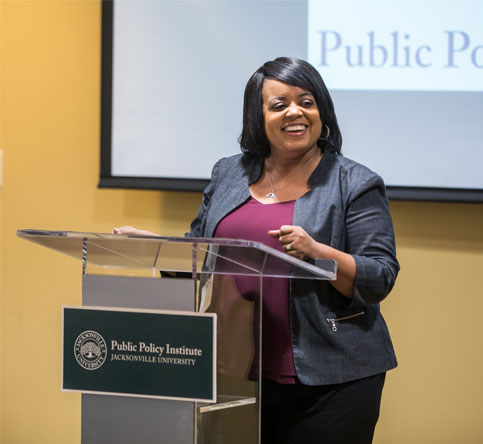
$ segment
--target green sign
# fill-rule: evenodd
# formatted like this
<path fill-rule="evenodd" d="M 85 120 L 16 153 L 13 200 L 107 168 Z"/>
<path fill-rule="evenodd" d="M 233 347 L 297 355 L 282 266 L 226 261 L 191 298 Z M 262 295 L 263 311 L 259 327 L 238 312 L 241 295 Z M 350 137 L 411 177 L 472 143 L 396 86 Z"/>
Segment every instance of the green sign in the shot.
<path fill-rule="evenodd" d="M 215 402 L 216 398 L 215 368 L 216 362 L 216 315 L 183 312 L 86 307 L 63 307 L 63 371 L 62 390 L 104 394 L 149 397 L 198 401 Z"/>

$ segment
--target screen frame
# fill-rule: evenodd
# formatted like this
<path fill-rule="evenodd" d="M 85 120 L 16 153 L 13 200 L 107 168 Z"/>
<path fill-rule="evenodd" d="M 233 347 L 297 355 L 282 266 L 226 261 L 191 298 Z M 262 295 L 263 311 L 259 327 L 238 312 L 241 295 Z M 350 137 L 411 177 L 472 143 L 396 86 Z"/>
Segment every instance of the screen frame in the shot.
<path fill-rule="evenodd" d="M 116 176 L 112 174 L 112 118 L 113 58 L 113 22 L 114 0 L 102 1 L 101 38 L 101 114 L 100 137 L 100 178 L 98 188 L 138 189 L 155 190 L 201 192 L 209 184 L 209 179 L 179 178 L 151 177 L 136 177 Z M 396 186 L 386 185 L 388 199 L 398 201 L 420 201 L 466 203 L 483 203 L 483 189 L 440 188 L 436 187 Z"/>

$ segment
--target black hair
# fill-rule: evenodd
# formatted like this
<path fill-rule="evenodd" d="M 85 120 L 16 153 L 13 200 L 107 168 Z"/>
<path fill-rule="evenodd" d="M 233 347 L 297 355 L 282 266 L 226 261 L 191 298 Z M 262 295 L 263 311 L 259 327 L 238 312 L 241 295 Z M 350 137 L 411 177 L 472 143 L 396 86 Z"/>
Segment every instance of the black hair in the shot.
<path fill-rule="evenodd" d="M 340 153 L 342 142 L 342 136 L 337 121 L 332 100 L 328 91 L 318 71 L 306 61 L 297 58 L 281 57 L 271 61 L 267 62 L 252 75 L 245 87 L 243 113 L 243 128 L 239 140 L 243 152 L 249 155 L 263 159 L 270 155 L 270 145 L 265 131 L 262 92 L 263 83 L 265 79 L 274 79 L 290 85 L 302 88 L 310 92 L 316 101 L 323 127 L 322 131 L 324 138 L 318 140 L 317 144 L 323 152 L 327 148 Z"/>

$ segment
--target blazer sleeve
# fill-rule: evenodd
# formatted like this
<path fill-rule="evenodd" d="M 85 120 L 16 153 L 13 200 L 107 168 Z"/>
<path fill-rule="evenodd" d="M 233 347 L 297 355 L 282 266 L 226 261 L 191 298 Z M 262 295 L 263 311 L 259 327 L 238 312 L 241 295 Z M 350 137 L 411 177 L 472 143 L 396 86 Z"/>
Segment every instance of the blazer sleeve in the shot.
<path fill-rule="evenodd" d="M 385 192 L 385 186 L 381 177 L 364 167 L 358 165 L 347 172 L 349 188 L 346 215 L 346 252 L 352 255 L 355 261 L 356 269 L 354 295 L 350 305 L 357 306 L 372 304 L 377 304 L 385 298 L 391 290 L 395 282 L 399 269 L 396 253 L 394 231 L 387 198 Z"/>
<path fill-rule="evenodd" d="M 205 232 L 206 218 L 210 206 L 211 200 L 218 183 L 220 166 L 223 159 L 219 159 L 213 167 L 210 181 L 208 185 L 203 192 L 203 196 L 201 205 L 198 211 L 197 215 L 192 222 L 190 228 L 190 232 L 185 234 L 185 236 L 190 237 L 203 237 Z"/>

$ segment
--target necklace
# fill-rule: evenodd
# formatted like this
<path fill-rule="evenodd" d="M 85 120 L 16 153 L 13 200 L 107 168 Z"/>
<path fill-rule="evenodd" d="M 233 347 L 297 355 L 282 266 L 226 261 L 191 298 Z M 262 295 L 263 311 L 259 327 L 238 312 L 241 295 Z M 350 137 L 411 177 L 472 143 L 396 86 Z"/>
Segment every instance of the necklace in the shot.
<path fill-rule="evenodd" d="M 270 198 L 275 199 L 276 197 L 276 192 L 279 191 L 284 188 L 290 183 L 292 182 L 295 177 L 295 176 L 287 181 L 285 184 L 275 189 L 272 178 L 272 159 L 270 156 L 269 162 L 270 160 L 269 179 L 270 179 L 271 191 L 264 196 Z M 315 155 L 317 151 L 316 149 L 309 159 L 305 162 L 302 164 L 307 164 L 311 162 Z"/>
<path fill-rule="evenodd" d="M 269 176 L 271 187 L 271 191 L 265 195 L 266 197 L 275 199 L 276 198 L 274 186 L 273 184 L 271 170 L 272 172 L 272 161 L 270 157 L 270 165 Z"/>

